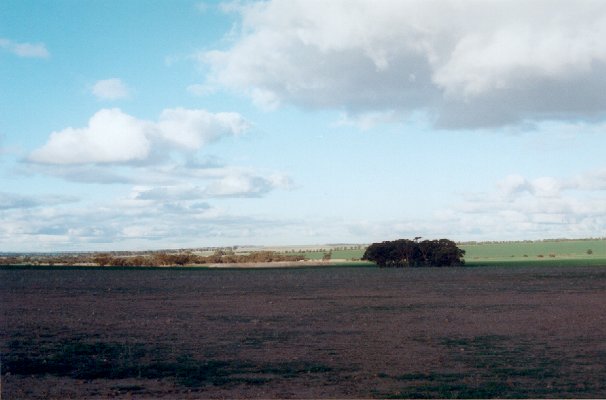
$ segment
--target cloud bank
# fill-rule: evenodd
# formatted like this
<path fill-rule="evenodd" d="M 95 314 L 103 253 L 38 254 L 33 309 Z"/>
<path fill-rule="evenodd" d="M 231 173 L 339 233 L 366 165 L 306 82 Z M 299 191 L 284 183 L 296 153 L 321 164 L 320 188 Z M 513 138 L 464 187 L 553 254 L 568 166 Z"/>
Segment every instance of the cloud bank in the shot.
<path fill-rule="evenodd" d="M 426 112 L 439 128 L 471 128 L 500 126 L 541 119 L 604 118 L 606 108 L 606 47 L 602 44 L 606 33 L 606 2 L 589 0 L 576 2 L 554 0 L 522 1 L 458 1 L 336 0 L 329 2 L 314 0 L 272 0 L 228 7 L 241 15 L 241 26 L 234 42 L 228 49 L 203 52 L 197 58 L 204 64 L 210 66 L 211 74 L 205 85 L 220 85 L 248 95 L 259 106 L 272 109 L 285 102 L 306 108 L 327 108 L 343 110 L 351 115 L 382 112 L 396 112 L 403 115 L 420 110 Z"/>
<path fill-rule="evenodd" d="M 465 196 L 465 200 L 451 209 L 438 212 L 437 218 L 447 225 L 457 226 L 459 233 L 468 238 L 474 236 L 481 238 L 490 235 L 497 237 L 511 239 L 532 239 L 566 237 L 589 237 L 603 231 L 606 224 L 606 199 L 604 195 L 606 188 L 606 169 L 598 169 L 586 173 L 567 178 L 548 176 L 532 179 L 519 175 L 508 175 L 496 184 L 496 190 L 489 193 L 471 193 Z M 521 232 L 526 236 L 520 237 Z"/>

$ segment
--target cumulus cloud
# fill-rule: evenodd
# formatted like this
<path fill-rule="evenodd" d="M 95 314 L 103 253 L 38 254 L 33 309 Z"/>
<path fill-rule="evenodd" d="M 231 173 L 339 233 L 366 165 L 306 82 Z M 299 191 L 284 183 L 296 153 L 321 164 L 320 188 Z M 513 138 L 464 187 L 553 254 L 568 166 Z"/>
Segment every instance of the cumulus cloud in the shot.
<path fill-rule="evenodd" d="M 92 87 L 92 94 L 96 97 L 101 100 L 115 100 L 124 99 L 130 97 L 131 93 L 130 89 L 123 83 L 121 79 L 117 78 L 109 78 L 111 79 L 100 80 L 95 83 Z"/>
<path fill-rule="evenodd" d="M 115 108 L 113 109 L 103 109 L 94 114 L 84 128 L 68 128 L 51 134 L 46 144 L 30 153 L 28 160 L 35 163 L 64 165 L 83 164 L 125 163 L 149 160 L 154 153 L 166 153 L 166 147 L 187 151 L 196 151 L 206 144 L 227 135 L 241 134 L 248 129 L 249 125 L 243 117 L 236 113 L 211 113 L 204 110 L 193 110 L 180 108 L 163 110 L 157 122 L 138 119 Z"/>
<path fill-rule="evenodd" d="M 251 125 L 238 113 L 211 113 L 205 110 L 176 108 L 163 110 L 156 121 L 141 120 L 115 108 L 101 110 L 92 116 L 84 128 L 68 128 L 51 134 L 47 142 L 41 147 L 31 152 L 24 163 L 19 166 L 18 172 L 24 175 L 44 174 L 79 183 L 120 184 L 134 187 L 130 199 L 140 205 L 142 202 L 164 204 L 167 212 L 173 212 L 194 202 L 212 198 L 246 198 L 261 197 L 277 189 L 291 189 L 292 183 L 288 176 L 272 171 L 261 171 L 251 167 L 239 167 L 226 165 L 217 157 L 199 155 L 198 150 L 210 143 L 226 136 L 243 134 Z"/>
<path fill-rule="evenodd" d="M 47 143 L 40 148 L 33 151 L 29 156 L 29 160 L 37 163 L 58 164 L 113 163 L 147 159 L 151 149 L 151 143 L 148 132 L 153 129 L 153 124 L 134 118 L 118 109 L 103 109 L 91 117 L 87 127 L 81 128 L 67 128 L 61 131 L 52 133 Z"/>
<path fill-rule="evenodd" d="M 23 43 L 15 42 L 11 40 L 4 38 L 0 38 L 0 48 L 10 52 L 20 57 L 31 58 L 46 58 L 50 57 L 50 54 L 43 43 L 37 43 L 33 44 L 29 43 Z"/>
<path fill-rule="evenodd" d="M 223 86 L 246 93 L 257 105 L 272 109 L 285 102 L 303 107 L 343 109 L 352 115 L 397 110 L 401 115 L 421 109 L 434 117 L 436 125 L 447 128 L 469 128 L 499 126 L 529 120 L 568 118 L 603 117 L 606 104 L 606 50 L 602 38 L 606 36 L 606 2 L 590 0 L 577 2 L 541 0 L 530 3 L 521 1 L 458 1 L 336 0 L 328 3 L 317 0 L 273 0 L 265 2 L 231 4 L 229 10 L 238 12 L 242 18 L 240 32 L 230 49 L 204 52 L 198 59 L 211 67 L 211 76 L 206 84 Z"/>

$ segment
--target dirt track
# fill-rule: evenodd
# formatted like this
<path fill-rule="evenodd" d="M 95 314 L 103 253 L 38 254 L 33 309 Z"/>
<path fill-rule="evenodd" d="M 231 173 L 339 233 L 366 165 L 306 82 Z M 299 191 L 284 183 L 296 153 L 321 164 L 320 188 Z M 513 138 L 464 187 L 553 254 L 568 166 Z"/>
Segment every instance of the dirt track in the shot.
<path fill-rule="evenodd" d="M 0 270 L 2 377 L 2 398 L 182 398 L 441 397 L 606 397 L 606 268 L 475 268 L 390 270 L 370 268 L 353 268 L 226 270 Z"/>

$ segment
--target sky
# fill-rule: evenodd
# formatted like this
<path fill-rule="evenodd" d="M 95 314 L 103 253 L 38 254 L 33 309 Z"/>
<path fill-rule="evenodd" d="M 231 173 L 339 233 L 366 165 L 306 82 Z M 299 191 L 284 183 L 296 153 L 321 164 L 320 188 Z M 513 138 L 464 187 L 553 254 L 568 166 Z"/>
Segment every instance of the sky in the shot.
<path fill-rule="evenodd" d="M 244 245 L 282 245 L 372 242 L 419 236 L 463 241 L 606 237 L 606 1 L 338 0 L 199 1 L 195 0 L 1 0 L 0 5 L 0 252 L 134 250 Z"/>

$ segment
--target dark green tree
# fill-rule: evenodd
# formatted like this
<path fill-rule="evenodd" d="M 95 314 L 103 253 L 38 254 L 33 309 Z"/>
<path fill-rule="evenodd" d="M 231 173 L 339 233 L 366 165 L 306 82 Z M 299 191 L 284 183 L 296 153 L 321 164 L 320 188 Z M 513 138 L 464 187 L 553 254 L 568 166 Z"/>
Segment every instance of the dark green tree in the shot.
<path fill-rule="evenodd" d="M 463 265 L 465 251 L 458 248 L 455 242 L 447 239 L 431 240 L 427 240 L 419 242 L 420 237 L 416 237 L 414 240 L 402 239 L 371 244 L 366 250 L 362 259 L 375 262 L 380 267 L 409 267 L 430 266 L 435 267 Z"/>

